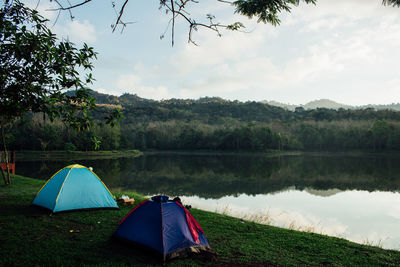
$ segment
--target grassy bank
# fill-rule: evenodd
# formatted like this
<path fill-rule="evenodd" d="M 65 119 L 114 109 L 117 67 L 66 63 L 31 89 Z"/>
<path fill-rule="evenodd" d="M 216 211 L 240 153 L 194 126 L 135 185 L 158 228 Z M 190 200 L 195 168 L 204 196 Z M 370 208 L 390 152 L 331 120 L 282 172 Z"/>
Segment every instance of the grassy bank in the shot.
<path fill-rule="evenodd" d="M 159 263 L 152 256 L 120 243 L 110 241 L 110 237 L 116 229 L 120 220 L 131 210 L 133 206 L 126 206 L 118 210 L 101 210 L 64 213 L 52 215 L 47 211 L 31 206 L 34 195 L 45 182 L 14 175 L 11 186 L 0 185 L 0 266 L 15 265 L 32 266 L 36 265 L 59 266 L 94 265 L 121 266 L 125 265 L 146 266 Z M 196 257 L 174 260 L 167 264 L 171 266 L 246 266 L 250 265 L 255 266 L 269 265 L 276 266 L 400 266 L 400 252 L 357 244 L 342 239 L 315 234 L 283 229 L 249 222 L 226 216 L 194 209 L 190 211 L 204 230 L 212 248 L 219 254 L 214 261 L 201 257 Z M 123 192 L 135 198 L 137 204 L 144 198 L 132 192 Z M 122 193 L 115 192 L 117 196 Z"/>
<path fill-rule="evenodd" d="M 143 154 L 140 150 L 112 150 L 108 151 L 104 150 L 98 151 L 42 151 L 24 150 L 22 151 L 16 151 L 16 160 L 25 159 L 44 159 L 48 158 L 57 159 L 61 159 L 70 158 L 71 156 L 75 159 L 85 159 L 89 156 L 91 159 L 104 158 L 110 158 L 131 157 L 135 157 L 139 156 Z"/>

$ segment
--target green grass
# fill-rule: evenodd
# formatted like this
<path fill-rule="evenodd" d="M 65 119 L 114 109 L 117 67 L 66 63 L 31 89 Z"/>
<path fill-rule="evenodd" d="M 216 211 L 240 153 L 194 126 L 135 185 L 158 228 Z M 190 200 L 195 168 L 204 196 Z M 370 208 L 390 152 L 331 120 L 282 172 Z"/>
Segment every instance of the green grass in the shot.
<path fill-rule="evenodd" d="M 81 158 L 86 159 L 89 155 L 92 159 L 101 158 L 109 158 L 132 157 L 137 157 L 143 154 L 140 150 L 110 150 L 88 151 L 41 151 L 25 150 L 23 151 L 17 151 L 16 154 L 17 159 L 23 158 L 26 159 L 30 159 L 49 158 L 49 157 L 54 158 L 62 159 L 69 158 L 72 156 L 75 160 Z"/>
<path fill-rule="evenodd" d="M 37 208 L 30 205 L 36 193 L 43 184 L 43 181 L 13 175 L 12 185 L 0 187 L 0 266 L 68 266 L 91 265 L 118 266 L 131 265 L 140 266 L 159 265 L 160 263 L 151 256 L 136 248 L 110 240 L 111 236 L 116 229 L 120 221 L 134 206 L 125 206 L 118 210 L 97 210 L 52 214 L 48 211 Z M 301 232 L 258 224 L 231 217 L 195 209 L 191 209 L 192 214 L 203 228 L 212 248 L 219 254 L 214 261 L 200 256 L 173 260 L 167 264 L 171 266 L 259 266 L 268 265 L 277 266 L 400 266 L 400 252 L 353 243 L 346 240 L 317 234 Z M 136 199 L 136 204 L 145 198 L 133 192 L 123 192 Z M 118 197 L 122 192 L 114 192 Z"/>

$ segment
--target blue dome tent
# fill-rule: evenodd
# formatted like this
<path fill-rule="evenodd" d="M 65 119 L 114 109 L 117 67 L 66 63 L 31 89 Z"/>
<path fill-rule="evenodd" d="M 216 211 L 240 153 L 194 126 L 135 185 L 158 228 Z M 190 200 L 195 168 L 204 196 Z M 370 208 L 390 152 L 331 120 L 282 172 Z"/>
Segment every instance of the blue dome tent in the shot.
<path fill-rule="evenodd" d="M 34 199 L 32 204 L 46 208 L 54 212 L 83 209 L 108 208 L 119 208 L 111 193 L 97 175 L 88 168 L 81 165 L 75 164 L 63 168 L 51 177 L 39 191 Z"/>
<path fill-rule="evenodd" d="M 161 255 L 164 261 L 177 257 L 181 257 L 193 253 L 212 252 L 208 242 L 201 228 L 190 213 L 177 201 L 169 201 L 167 196 L 154 196 L 151 200 L 147 200 L 141 203 L 132 210 L 121 222 L 113 236 L 117 238 L 133 242 L 137 244 L 151 249 Z"/>

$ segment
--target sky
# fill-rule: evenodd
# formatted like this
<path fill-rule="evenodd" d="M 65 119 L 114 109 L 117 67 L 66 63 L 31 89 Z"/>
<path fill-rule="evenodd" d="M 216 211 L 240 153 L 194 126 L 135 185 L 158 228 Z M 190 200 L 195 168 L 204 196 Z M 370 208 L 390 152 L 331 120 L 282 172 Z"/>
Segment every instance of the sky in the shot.
<path fill-rule="evenodd" d="M 48 11 L 55 3 L 48 0 L 40 0 L 38 7 L 39 12 L 51 21 L 47 24 L 59 38 L 67 39 L 79 46 L 85 42 L 99 52 L 92 75 L 96 80 L 90 87 L 99 92 L 118 96 L 124 93 L 136 94 L 140 97 L 159 100 L 172 98 L 195 99 L 208 96 L 241 101 L 275 101 L 297 105 L 320 99 L 328 99 L 348 105 L 387 104 L 400 103 L 400 9 L 381 5 L 382 0 L 318 0 L 316 6 L 303 3 L 293 8 L 291 13 L 284 13 L 280 16 L 281 24 L 277 27 L 235 14 L 232 6 L 213 0 L 200 0 L 198 4 L 192 4 L 189 13 L 199 21 L 205 21 L 206 14 L 216 15 L 216 21 L 226 25 L 239 20 L 245 24 L 244 32 L 221 31 L 222 37 L 217 36 L 215 32 L 201 28 L 192 35 L 198 46 L 188 43 L 188 25 L 182 20 L 176 21 L 175 36 L 175 46 L 171 46 L 171 32 L 167 31 L 164 39 L 160 39 L 168 24 L 169 17 L 164 10 L 159 10 L 159 1 L 139 0 L 128 1 L 123 18 L 123 22 L 132 22 L 122 31 L 120 27 L 113 33 L 110 26 L 117 20 L 111 0 L 95 0 L 71 12 L 75 19 L 71 20 L 68 12 L 63 12 L 56 20 L 58 12 Z M 26 0 L 27 5 L 35 8 L 39 0 Z M 123 1 L 115 0 L 118 9 Z"/>

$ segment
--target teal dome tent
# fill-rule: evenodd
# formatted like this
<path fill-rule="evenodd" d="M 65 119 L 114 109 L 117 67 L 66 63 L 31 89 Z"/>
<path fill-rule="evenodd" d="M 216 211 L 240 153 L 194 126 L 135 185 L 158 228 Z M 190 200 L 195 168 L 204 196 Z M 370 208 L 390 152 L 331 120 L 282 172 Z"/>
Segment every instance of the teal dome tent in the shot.
<path fill-rule="evenodd" d="M 81 165 L 75 164 L 63 168 L 51 177 L 39 191 L 33 201 L 33 205 L 41 206 L 50 210 L 55 213 L 63 211 L 83 209 L 110 208 L 119 208 L 111 193 L 97 175 L 88 168 Z"/>

